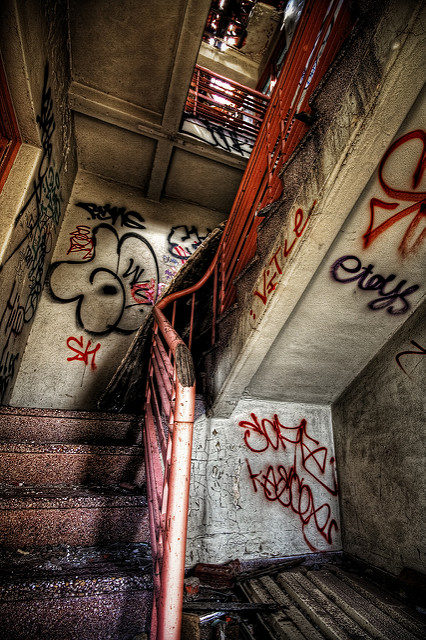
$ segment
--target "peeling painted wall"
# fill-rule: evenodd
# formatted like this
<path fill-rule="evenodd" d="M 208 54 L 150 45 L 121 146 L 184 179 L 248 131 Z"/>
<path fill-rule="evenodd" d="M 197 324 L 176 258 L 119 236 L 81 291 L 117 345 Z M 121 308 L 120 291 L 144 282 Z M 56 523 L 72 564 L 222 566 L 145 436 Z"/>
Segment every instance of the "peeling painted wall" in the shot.
<path fill-rule="evenodd" d="M 333 406 L 333 419 L 339 480 L 341 487 L 341 507 L 344 550 L 397 575 L 406 566 L 422 572 L 426 567 L 424 548 L 424 418 L 424 380 L 426 345 L 425 305 L 424 304 L 392 338 L 360 374 Z"/>
<path fill-rule="evenodd" d="M 201 207 L 169 199 L 156 204 L 143 198 L 140 191 L 99 178 L 86 172 L 79 172 L 56 246 L 36 321 L 30 336 L 11 400 L 13 406 L 49 407 L 67 409 L 93 409 L 120 362 L 145 316 L 179 269 L 211 230 L 223 219 L 221 214 Z"/>
<path fill-rule="evenodd" d="M 230 419 L 199 418 L 195 426 L 187 553 L 187 564 L 192 565 L 197 562 L 222 562 L 235 558 L 242 560 L 258 557 L 288 556 L 320 551 L 335 551 L 341 549 L 338 498 L 330 408 L 326 406 L 294 404 L 246 398 L 240 401 Z"/>
<path fill-rule="evenodd" d="M 1 233 L 0 296 L 0 403 L 8 401 L 18 371 L 28 335 L 37 310 L 46 273 L 69 196 L 76 171 L 76 157 L 72 123 L 67 100 L 67 92 L 70 81 L 67 44 L 67 2 L 41 2 L 34 0 L 24 3 L 18 3 L 8 0 L 0 8 L 0 47 L 23 142 L 0 197 Z"/>

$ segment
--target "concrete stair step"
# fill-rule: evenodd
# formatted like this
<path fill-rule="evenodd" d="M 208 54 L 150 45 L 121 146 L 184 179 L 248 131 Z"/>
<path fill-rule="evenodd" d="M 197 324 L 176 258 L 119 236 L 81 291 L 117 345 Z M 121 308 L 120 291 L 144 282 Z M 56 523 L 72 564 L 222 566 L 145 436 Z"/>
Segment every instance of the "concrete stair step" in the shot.
<path fill-rule="evenodd" d="M 139 444 L 142 440 L 142 433 L 140 425 L 140 417 L 128 414 L 114 414 L 108 413 L 46 409 L 5 407 L 0 407 L 0 441 L 10 441 L 79 443 L 122 444 Z"/>
<path fill-rule="evenodd" d="M 10 549 L 29 549 L 46 545 L 65 544 L 76 546 L 92 546 L 103 544 L 121 542 L 147 542 L 149 533 L 147 502 L 141 491 L 127 491 L 117 486 L 105 487 L 77 487 L 3 487 L 0 491 L 0 546 Z"/>
<path fill-rule="evenodd" d="M 38 638 L 55 640 L 72 639 L 96 640 L 100 639 L 129 640 L 146 631 L 152 602 L 152 572 L 148 544 L 127 544 L 85 548 L 74 548 L 64 545 L 57 547 L 47 547 L 22 555 L 5 551 L 0 553 L 0 564 L 2 571 L 0 578 L 0 617 L 9 640 L 24 640 Z M 11 572 L 10 578 L 5 576 L 7 566 Z"/>
<path fill-rule="evenodd" d="M 131 446 L 57 443 L 38 443 L 5 441 L 0 443 L 0 485 L 19 486 L 41 486 L 48 487 L 70 485 L 116 485 L 122 482 L 141 487 L 145 479 L 145 467 L 142 447 L 135 445 Z"/>
<path fill-rule="evenodd" d="M 26 550 L 0 548 L 0 585 L 7 584 L 7 580 L 23 579 L 28 580 L 30 576 L 42 576 L 51 575 L 56 576 L 64 574 L 85 573 L 100 575 L 106 571 L 114 572 L 117 568 L 126 569 L 143 573 L 151 570 L 151 562 L 150 545 L 145 542 L 140 543 L 117 543 L 87 547 L 78 547 L 64 544 L 43 546 Z"/>

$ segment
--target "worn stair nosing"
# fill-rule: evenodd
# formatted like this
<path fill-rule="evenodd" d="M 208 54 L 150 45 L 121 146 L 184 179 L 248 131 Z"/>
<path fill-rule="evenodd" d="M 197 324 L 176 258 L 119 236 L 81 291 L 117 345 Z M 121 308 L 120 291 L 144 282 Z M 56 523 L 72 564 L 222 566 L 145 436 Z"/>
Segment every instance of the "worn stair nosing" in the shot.
<path fill-rule="evenodd" d="M 34 579 L 19 579 L 11 578 L 7 582 L 0 580 L 0 602 L 3 603 L 24 600 L 33 600 L 70 597 L 85 597 L 133 590 L 147 590 L 152 588 L 152 578 L 150 569 L 142 572 L 139 567 L 137 570 L 119 570 L 115 573 L 103 574 L 94 571 L 92 575 L 82 575 L 76 572 L 54 576 L 53 572 L 46 577 L 34 576 Z"/>
<path fill-rule="evenodd" d="M 116 414 L 105 412 L 98 412 L 71 410 L 67 410 L 48 408 L 15 407 L 0 405 L 0 419 L 2 415 L 9 415 L 19 417 L 34 417 L 57 418 L 61 418 L 69 420 L 89 420 L 117 422 L 129 422 L 141 418 L 135 414 L 118 413 Z"/>
<path fill-rule="evenodd" d="M 116 445 L 112 444 L 108 445 L 96 444 L 79 444 L 46 442 L 38 443 L 30 441 L 26 442 L 9 440 L 11 441 L 0 441 L 0 453 L 21 454 L 51 454 L 84 455 L 127 456 L 143 456 L 145 450 L 140 445 L 134 444 L 124 445 L 120 444 Z"/>
<path fill-rule="evenodd" d="M 117 492 L 107 491 L 91 492 L 79 487 L 63 487 L 61 491 L 48 488 L 34 490 L 32 494 L 27 486 L 22 489 L 4 490 L 0 491 L 0 511 L 30 509 L 71 509 L 137 507 L 142 508 L 147 507 L 147 500 L 144 494 L 124 494 Z"/>

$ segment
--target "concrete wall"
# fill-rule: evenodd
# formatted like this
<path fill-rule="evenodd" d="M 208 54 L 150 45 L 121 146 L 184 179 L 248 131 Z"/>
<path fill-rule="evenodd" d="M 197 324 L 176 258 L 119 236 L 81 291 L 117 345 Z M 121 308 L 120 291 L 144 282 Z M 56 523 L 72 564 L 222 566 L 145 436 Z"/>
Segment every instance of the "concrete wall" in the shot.
<path fill-rule="evenodd" d="M 424 371 L 426 347 L 425 308 L 424 304 L 393 337 L 359 375 L 333 406 L 332 412 L 341 496 L 343 550 L 396 574 L 405 566 L 420 571 L 426 570 L 424 550 L 424 498 L 425 494 L 424 471 Z"/>
<path fill-rule="evenodd" d="M 38 314 L 31 333 L 11 400 L 11 405 L 95 410 L 98 399 L 114 373 L 141 323 L 154 302 L 199 243 L 223 218 L 222 214 L 198 206 L 169 199 L 156 203 L 143 199 L 141 191 L 102 179 L 86 172 L 79 171 L 54 253 L 47 285 L 43 293 Z"/>
<path fill-rule="evenodd" d="M 424 92 L 421 92 L 334 240 L 324 259 L 301 296 L 293 313 L 285 323 L 248 386 L 249 395 L 292 401 L 333 402 L 424 298 L 424 266 L 426 254 L 424 215 L 420 210 L 420 202 L 424 198 L 426 182 L 422 177 L 415 183 L 416 172 L 425 144 Z M 304 234 L 328 211 L 314 208 L 310 220 L 305 208 L 302 217 L 297 203 L 289 217 L 287 226 L 271 251 L 265 267 L 253 290 L 250 313 L 253 328 L 258 328 L 263 313 L 268 313 L 279 295 L 284 301 L 289 290 L 303 275 L 303 254 L 314 253 L 318 240 Z M 288 270 L 292 254 L 300 251 L 300 262 Z M 329 231 L 324 224 L 322 240 L 326 240 Z M 274 290 L 267 286 L 270 281 L 277 285 Z M 279 314 L 276 308 L 271 314 Z"/>
<path fill-rule="evenodd" d="M 330 407 L 266 401 L 246 398 L 241 400 L 229 419 L 207 419 L 204 415 L 196 422 L 195 427 L 187 552 L 187 564 L 192 565 L 198 561 L 222 562 L 235 558 L 242 560 L 260 557 L 278 557 L 341 549 L 340 525 Z"/>
<path fill-rule="evenodd" d="M 67 100 L 67 93 L 70 80 L 67 43 L 67 1 L 31 0 L 24 2 L 5 0 L 0 7 L 0 50 L 4 65 L 23 143 L 0 196 L 0 403 L 8 401 L 37 308 L 46 272 L 71 190 L 76 170 L 76 158 L 72 122 Z"/>

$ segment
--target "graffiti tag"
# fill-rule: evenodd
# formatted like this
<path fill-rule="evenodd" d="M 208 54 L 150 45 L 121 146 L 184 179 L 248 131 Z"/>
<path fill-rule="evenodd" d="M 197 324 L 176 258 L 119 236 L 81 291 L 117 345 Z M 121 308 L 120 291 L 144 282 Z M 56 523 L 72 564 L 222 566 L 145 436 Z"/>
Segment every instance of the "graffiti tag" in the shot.
<path fill-rule="evenodd" d="M 8 386 L 14 375 L 16 362 L 19 357 L 19 353 L 13 353 L 10 348 L 11 340 L 20 335 L 23 329 L 25 320 L 25 309 L 20 303 L 19 293 L 15 291 L 16 283 L 14 282 L 11 289 L 6 305 L 0 320 L 0 333 L 4 338 L 4 345 L 1 353 L 0 362 L 0 403 L 4 399 Z"/>
<path fill-rule="evenodd" d="M 172 227 L 167 239 L 169 247 L 168 248 L 169 252 L 173 257 L 179 259 L 183 264 L 190 257 L 206 238 L 211 231 L 209 228 L 204 235 L 200 234 L 198 230 L 195 226 L 189 227 L 185 225 Z"/>
<path fill-rule="evenodd" d="M 406 313 L 410 308 L 410 304 L 406 298 L 419 289 L 419 285 L 412 285 L 404 289 L 407 282 L 406 280 L 402 280 L 392 289 L 386 291 L 386 286 L 396 278 L 395 273 L 385 277 L 379 274 L 373 274 L 374 265 L 370 264 L 363 268 L 361 261 L 355 255 L 345 255 L 334 262 L 331 268 L 331 274 L 334 280 L 341 283 L 345 283 L 356 282 L 359 289 L 367 291 L 377 291 L 378 298 L 369 302 L 367 306 L 372 310 L 377 310 L 386 309 L 389 314 L 394 315 L 398 315 Z M 354 275 L 344 276 L 345 273 Z"/>
<path fill-rule="evenodd" d="M 49 66 L 46 62 L 44 73 L 40 112 L 36 119 L 40 132 L 42 153 L 30 194 L 14 221 L 14 228 L 21 227 L 24 235 L 0 266 L 0 272 L 15 255 L 19 255 L 19 264 L 16 268 L 17 275 L 12 287 L 1 321 L 4 332 L 4 344 L 0 361 L 0 400 L 3 401 L 7 388 L 14 376 L 16 363 L 20 354 L 12 349 L 12 342 L 22 332 L 24 324 L 30 322 L 35 313 L 42 290 L 44 271 L 47 256 L 52 250 L 53 238 L 61 216 L 60 176 L 54 165 L 52 139 L 56 127 L 53 108 L 53 103 L 49 81 Z M 26 280 L 28 284 L 25 294 L 19 294 L 14 290 L 17 283 Z M 34 204 L 34 211 L 29 207 Z"/>
<path fill-rule="evenodd" d="M 77 202 L 76 206 L 85 210 L 90 214 L 92 220 L 105 221 L 110 222 L 114 227 L 119 220 L 121 225 L 121 226 L 140 230 L 147 229 L 143 223 L 145 219 L 137 212 L 132 210 L 128 211 L 125 207 L 121 207 L 111 206 L 110 204 L 98 205 L 94 203 L 82 202 Z"/>
<path fill-rule="evenodd" d="M 409 377 L 411 377 L 406 370 L 402 365 L 400 360 L 402 356 L 410 355 L 411 356 L 422 356 L 426 355 L 426 349 L 416 342 L 412 340 L 411 343 L 417 350 L 408 350 L 399 352 L 395 357 L 397 363 L 399 368 Z"/>
<path fill-rule="evenodd" d="M 381 160 L 378 171 L 379 182 L 384 193 L 397 202 L 387 202 L 374 197 L 370 201 L 370 217 L 369 226 L 363 236 L 363 245 L 365 249 L 383 233 L 396 223 L 410 215 L 411 220 L 403 235 L 397 250 L 403 258 L 417 251 L 426 237 L 426 230 L 424 226 L 426 214 L 426 192 L 416 191 L 420 184 L 423 176 L 425 164 L 426 134 L 423 130 L 414 130 L 402 136 L 389 147 Z M 411 177 L 412 190 L 403 189 L 389 185 L 389 179 L 384 177 L 386 173 L 387 163 L 397 149 L 408 142 L 416 139 L 422 142 L 422 150 L 418 161 Z M 376 223 L 376 212 L 379 208 L 384 211 L 393 211 L 403 205 L 404 201 L 414 203 L 395 213 L 380 223 Z M 422 222 L 423 227 L 420 233 L 416 235 L 416 231 Z M 399 169 L 400 164 L 396 163 Z"/>
<path fill-rule="evenodd" d="M 280 277 L 283 272 L 286 259 L 290 255 L 299 239 L 305 231 L 308 221 L 317 201 L 315 201 L 306 216 L 301 208 L 297 209 L 294 216 L 294 225 L 292 231 L 293 235 L 291 243 L 289 237 L 285 237 L 284 242 L 280 244 L 272 256 L 268 264 L 263 270 L 261 278 L 261 286 L 253 292 L 253 296 L 260 300 L 265 307 L 278 285 Z M 256 315 L 254 309 L 250 309 L 250 315 L 255 321 Z"/>
<path fill-rule="evenodd" d="M 89 340 L 85 348 L 84 347 L 83 335 L 79 339 L 71 336 L 67 339 L 66 343 L 69 349 L 77 355 L 67 357 L 67 361 L 82 361 L 87 366 L 89 362 L 89 358 L 91 355 L 91 359 L 90 366 L 91 370 L 96 370 L 97 366 L 95 362 L 95 358 L 96 354 L 102 345 L 99 343 L 91 349 L 91 340 Z M 72 342 L 76 343 L 77 347 L 71 345 Z"/>
<path fill-rule="evenodd" d="M 52 264 L 49 270 L 49 290 L 54 300 L 63 303 L 76 303 L 75 309 L 77 326 L 94 335 L 105 335 L 115 331 L 128 334 L 138 329 L 146 312 L 146 304 L 155 304 L 159 279 L 158 263 L 153 249 L 147 240 L 134 232 L 125 234 L 120 237 L 114 227 L 102 222 L 92 230 L 93 252 L 90 259 L 83 261 L 59 261 Z M 116 258 L 115 264 L 111 266 L 111 258 L 114 254 Z M 137 301 L 134 295 L 139 290 Z"/>
<path fill-rule="evenodd" d="M 78 225 L 75 230 L 70 233 L 70 246 L 67 252 L 67 255 L 71 253 L 80 252 L 84 252 L 84 255 L 82 257 L 83 260 L 91 258 L 93 254 L 93 240 L 91 236 L 91 230 L 88 226 Z"/>
<path fill-rule="evenodd" d="M 290 454 L 291 464 L 268 465 L 266 471 L 253 472 L 252 463 L 246 460 L 247 468 L 254 492 L 262 491 L 266 501 L 277 502 L 285 509 L 289 509 L 299 517 L 302 527 L 302 534 L 306 543 L 312 551 L 318 550 L 310 538 L 318 532 L 328 544 L 332 544 L 334 531 L 338 531 L 337 521 L 332 517 L 332 510 L 329 502 L 324 502 L 318 506 L 314 497 L 315 489 L 318 485 L 334 497 L 338 495 L 338 488 L 334 466 L 335 462 L 334 457 L 328 457 L 328 449 L 307 433 L 307 421 L 303 418 L 297 427 L 287 427 L 281 424 L 276 413 L 271 420 L 266 418 L 259 420 L 255 414 L 251 413 L 251 421 L 240 421 L 239 426 L 245 429 L 244 441 L 248 449 L 253 453 L 258 454 L 266 452 L 269 448 Z"/>

